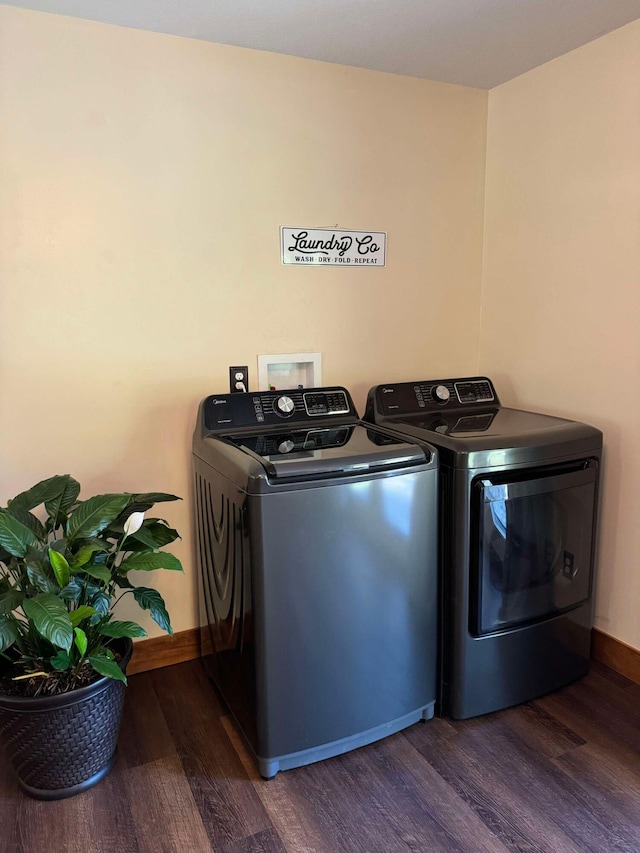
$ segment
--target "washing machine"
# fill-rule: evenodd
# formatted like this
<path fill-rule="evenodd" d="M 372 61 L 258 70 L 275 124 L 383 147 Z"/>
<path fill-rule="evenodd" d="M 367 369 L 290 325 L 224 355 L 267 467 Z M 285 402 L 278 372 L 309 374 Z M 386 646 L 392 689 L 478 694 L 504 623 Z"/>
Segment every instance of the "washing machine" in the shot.
<path fill-rule="evenodd" d="M 377 385 L 369 391 L 365 419 L 409 440 L 437 446 L 440 458 L 440 534 L 441 634 L 439 711 L 456 719 L 473 717 L 527 701 L 561 687 L 585 675 L 589 667 L 593 601 L 595 538 L 602 435 L 598 429 L 578 422 L 502 406 L 492 380 L 483 376 Z"/>
<path fill-rule="evenodd" d="M 202 653 L 206 669 L 249 744 L 263 778 L 362 746 L 433 716 L 437 689 L 437 515 L 438 461 L 436 449 L 389 436 L 375 428 L 361 424 L 348 391 L 341 387 L 207 396 L 200 404 L 193 441 L 193 456 Z"/>

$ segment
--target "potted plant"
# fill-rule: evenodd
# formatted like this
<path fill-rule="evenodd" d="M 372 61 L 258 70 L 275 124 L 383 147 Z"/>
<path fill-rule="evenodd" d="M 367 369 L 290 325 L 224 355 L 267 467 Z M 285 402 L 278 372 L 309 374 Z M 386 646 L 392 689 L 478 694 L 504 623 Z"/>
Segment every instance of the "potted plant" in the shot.
<path fill-rule="evenodd" d="M 0 739 L 18 776 L 19 785 L 30 795 L 43 799 L 58 799 L 76 794 L 101 780 L 113 765 L 127 679 L 124 671 L 132 653 L 132 639 L 147 635 L 138 623 L 114 619 L 113 606 L 130 594 L 163 630 L 173 634 L 163 598 L 155 589 L 131 583 L 129 572 L 162 569 L 183 571 L 179 559 L 161 549 L 180 537 L 164 520 L 144 515 L 157 502 L 178 500 L 177 496 L 161 493 L 133 494 L 101 494 L 80 501 L 80 484 L 69 475 L 57 475 L 39 483 L 0 507 Z"/>

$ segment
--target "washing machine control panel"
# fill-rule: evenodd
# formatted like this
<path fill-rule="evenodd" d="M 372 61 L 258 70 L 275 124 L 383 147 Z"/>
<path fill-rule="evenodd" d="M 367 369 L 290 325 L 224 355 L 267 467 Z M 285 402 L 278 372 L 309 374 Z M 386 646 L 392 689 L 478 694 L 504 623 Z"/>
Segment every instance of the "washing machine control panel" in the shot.
<path fill-rule="evenodd" d="M 440 411 L 444 409 L 463 408 L 474 406 L 500 406 L 492 381 L 485 377 L 466 378 L 432 380 L 376 386 L 371 392 L 375 397 L 377 408 L 386 416 L 416 413 L 426 411 Z"/>
<path fill-rule="evenodd" d="M 321 419 L 357 419 L 358 415 L 348 391 L 340 386 L 331 388 L 301 389 L 219 395 L 212 395 L 205 400 L 204 408 L 205 428 L 212 430 L 220 430 L 239 427 L 281 425 L 285 422 L 290 423 L 307 423 Z"/>

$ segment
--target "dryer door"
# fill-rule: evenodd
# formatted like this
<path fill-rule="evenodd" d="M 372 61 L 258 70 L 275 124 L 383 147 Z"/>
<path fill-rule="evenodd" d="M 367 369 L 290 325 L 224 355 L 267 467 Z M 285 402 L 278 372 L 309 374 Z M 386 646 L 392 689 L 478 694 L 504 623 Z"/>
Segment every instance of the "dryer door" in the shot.
<path fill-rule="evenodd" d="M 586 460 L 568 468 L 520 472 L 517 479 L 513 473 L 489 478 L 482 476 L 474 484 L 473 509 L 476 521 L 475 553 L 472 557 L 470 631 L 477 636 L 504 630 L 514 626 L 537 621 L 578 606 L 590 597 L 591 588 L 598 468 L 597 460 Z"/>

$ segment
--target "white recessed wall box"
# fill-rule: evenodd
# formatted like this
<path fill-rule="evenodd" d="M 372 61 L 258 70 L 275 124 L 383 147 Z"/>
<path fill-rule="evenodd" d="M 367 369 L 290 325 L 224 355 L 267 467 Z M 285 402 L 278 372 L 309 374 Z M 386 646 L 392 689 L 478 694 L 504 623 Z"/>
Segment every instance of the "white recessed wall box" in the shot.
<path fill-rule="evenodd" d="M 321 353 L 289 353 L 287 354 L 258 355 L 258 366 L 259 390 L 266 390 L 273 389 L 278 390 L 315 387 L 322 385 L 322 360 Z"/>

